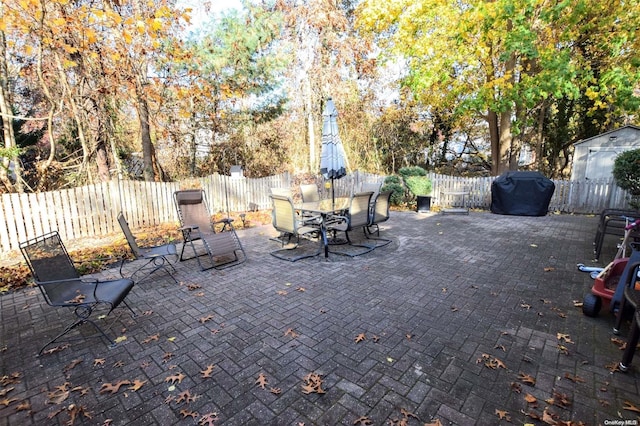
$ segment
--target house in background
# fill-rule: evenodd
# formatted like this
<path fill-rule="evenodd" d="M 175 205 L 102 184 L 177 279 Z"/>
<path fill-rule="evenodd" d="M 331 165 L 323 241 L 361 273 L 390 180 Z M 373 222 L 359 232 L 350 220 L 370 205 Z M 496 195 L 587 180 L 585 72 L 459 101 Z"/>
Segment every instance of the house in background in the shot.
<path fill-rule="evenodd" d="M 640 149 L 640 127 L 628 125 L 618 129 L 601 134 L 578 142 L 574 144 L 574 153 L 571 180 L 594 179 L 607 179 L 612 178 L 612 174 L 615 158 L 621 153 L 629 150 Z"/>

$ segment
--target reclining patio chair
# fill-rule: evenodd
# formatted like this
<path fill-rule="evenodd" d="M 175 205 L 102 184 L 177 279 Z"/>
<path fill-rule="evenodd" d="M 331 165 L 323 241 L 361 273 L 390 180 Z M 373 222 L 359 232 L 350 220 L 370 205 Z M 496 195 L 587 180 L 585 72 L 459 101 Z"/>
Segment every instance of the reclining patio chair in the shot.
<path fill-rule="evenodd" d="M 179 259 L 182 261 L 196 258 L 201 270 L 207 270 L 212 268 L 221 269 L 243 263 L 246 259 L 246 254 L 237 235 L 231 219 L 227 218 L 214 222 L 208 208 L 205 192 L 199 189 L 175 191 L 174 197 L 183 237 L 183 244 Z M 187 246 L 192 250 L 193 256 L 186 258 L 184 256 Z M 215 228 L 216 224 L 223 224 L 219 233 Z M 208 262 L 202 258 L 208 258 Z"/>
<path fill-rule="evenodd" d="M 366 237 L 383 243 L 377 246 L 380 247 L 389 244 L 392 240 L 379 237 L 379 224 L 388 220 L 389 218 L 390 198 L 393 191 L 384 191 L 386 192 L 379 193 L 373 203 L 373 209 L 371 210 L 369 224 L 364 228 Z M 369 236 L 375 234 L 376 234 L 376 238 Z"/>
<path fill-rule="evenodd" d="M 272 194 L 271 197 L 273 206 L 272 217 L 272 223 L 275 229 L 281 233 L 285 237 L 280 240 L 283 247 L 285 244 L 285 238 L 289 243 L 294 237 L 298 240 L 294 247 L 288 248 L 282 248 L 270 253 L 275 257 L 293 262 L 302 259 L 317 256 L 323 251 L 320 246 L 317 252 L 309 254 L 303 254 L 293 257 L 284 256 L 284 253 L 290 252 L 297 248 L 301 236 L 319 233 L 319 225 L 314 226 L 306 225 L 304 221 L 299 218 L 296 212 L 291 198 L 284 196 Z"/>
<path fill-rule="evenodd" d="M 47 304 L 54 307 L 63 307 L 73 309 L 76 319 L 53 339 L 41 348 L 39 355 L 49 346 L 79 326 L 89 322 L 113 346 L 114 342 L 91 317 L 92 311 L 101 305 L 105 305 L 108 309 L 107 316 L 122 303 L 129 309 L 135 318 L 135 314 L 126 302 L 125 299 L 134 285 L 133 280 L 127 278 L 104 281 L 100 281 L 94 278 L 81 278 L 65 248 L 58 233 L 55 231 L 26 241 L 20 244 L 20 249 L 33 276 L 35 283 L 42 293 Z"/>
<path fill-rule="evenodd" d="M 146 272 L 146 275 L 141 281 L 160 269 L 163 269 L 177 284 L 177 281 L 173 275 L 172 270 L 175 274 L 175 269 L 167 257 L 175 256 L 177 260 L 177 252 L 175 244 L 171 243 L 149 247 L 139 247 L 135 237 L 130 229 L 124 214 L 120 212 L 117 218 L 119 224 L 125 236 L 129 246 L 136 260 L 146 260 L 147 262 L 143 264 L 131 274 L 132 280 L 138 272 Z M 124 277 L 122 270 L 124 264 L 124 260 L 120 267 L 120 275 Z"/>
<path fill-rule="evenodd" d="M 362 227 L 366 237 L 366 228 L 370 223 L 370 202 L 373 192 L 370 191 L 366 192 L 362 192 L 352 195 L 346 216 L 332 216 L 332 222 L 328 224 L 327 229 L 330 232 L 344 232 L 346 237 L 347 243 L 353 246 L 358 247 L 366 248 L 366 250 L 353 254 L 346 252 L 334 252 L 337 254 L 347 255 L 352 257 L 368 253 L 377 247 L 377 245 L 353 244 L 349 236 L 349 232 Z"/>

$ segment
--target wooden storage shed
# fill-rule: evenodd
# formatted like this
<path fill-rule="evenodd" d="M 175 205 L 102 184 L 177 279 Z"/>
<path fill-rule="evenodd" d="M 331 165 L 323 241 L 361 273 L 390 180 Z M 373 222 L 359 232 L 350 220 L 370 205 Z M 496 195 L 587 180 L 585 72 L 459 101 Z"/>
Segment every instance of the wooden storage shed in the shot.
<path fill-rule="evenodd" d="M 618 129 L 601 134 L 578 142 L 574 144 L 574 153 L 571 180 L 594 179 L 607 179 L 612 178 L 612 173 L 615 159 L 617 155 L 625 151 L 636 149 L 640 149 L 640 127 L 628 125 Z"/>

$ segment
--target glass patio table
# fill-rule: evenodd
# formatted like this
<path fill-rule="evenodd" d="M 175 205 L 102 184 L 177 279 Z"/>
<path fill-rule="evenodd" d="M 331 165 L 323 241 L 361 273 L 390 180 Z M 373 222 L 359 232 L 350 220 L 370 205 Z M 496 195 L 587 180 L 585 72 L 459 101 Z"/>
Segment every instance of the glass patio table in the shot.
<path fill-rule="evenodd" d="M 325 257 L 326 259 L 328 257 L 329 249 L 329 241 L 327 235 L 327 221 L 330 216 L 335 214 L 344 215 L 347 210 L 348 210 L 350 199 L 349 197 L 337 197 L 334 199 L 325 199 L 318 201 L 296 203 L 295 208 L 302 213 L 309 213 L 320 216 L 320 232 L 324 249 Z"/>

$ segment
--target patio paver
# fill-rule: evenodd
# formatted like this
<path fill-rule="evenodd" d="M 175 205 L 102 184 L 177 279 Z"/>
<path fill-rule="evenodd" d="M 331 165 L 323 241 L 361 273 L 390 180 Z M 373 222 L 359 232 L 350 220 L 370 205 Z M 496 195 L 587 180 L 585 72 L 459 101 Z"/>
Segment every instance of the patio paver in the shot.
<path fill-rule="evenodd" d="M 380 231 L 394 242 L 355 259 L 332 255 L 327 263 L 322 256 L 290 263 L 268 255 L 278 244 L 268 239 L 277 234 L 270 225 L 238 232 L 249 257 L 245 264 L 228 269 L 201 272 L 194 260 L 176 264 L 179 286 L 160 273 L 135 286 L 127 300 L 139 315 L 133 320 L 126 312 L 116 323 L 111 335 L 127 338 L 111 349 L 100 338 L 76 342 L 66 349 L 36 357 L 39 347 L 69 319 L 67 312 L 47 306 L 34 288 L 0 295 L 1 318 L 0 365 L 0 425 L 65 424 L 76 411 L 76 424 L 145 425 L 191 424 L 224 425 L 325 425 L 384 424 L 405 418 L 411 426 L 440 420 L 442 424 L 473 425 L 514 424 L 542 424 L 543 413 L 558 420 L 595 425 L 617 419 L 638 420 L 640 413 L 624 409 L 625 401 L 640 407 L 640 359 L 627 373 L 611 372 L 606 366 L 619 362 L 623 352 L 611 340 L 614 317 L 604 309 L 598 318 L 586 318 L 573 303 L 589 291 L 593 280 L 575 267 L 577 263 L 590 264 L 596 217 L 553 214 L 545 217 L 502 216 L 475 212 L 462 216 L 393 212 Z M 310 372 L 320 376 L 325 394 L 303 392 Z M 615 241 L 609 241 L 601 262 L 612 260 Z M 100 390 L 121 381 L 130 382 L 112 393 Z M 258 385 L 261 373 L 268 381 L 264 389 Z M 83 419 L 79 406 L 92 417 Z M 525 402 L 527 393 L 538 402 Z M 628 322 L 620 338 L 626 338 Z M 100 275 L 115 275 L 115 269 Z"/>

